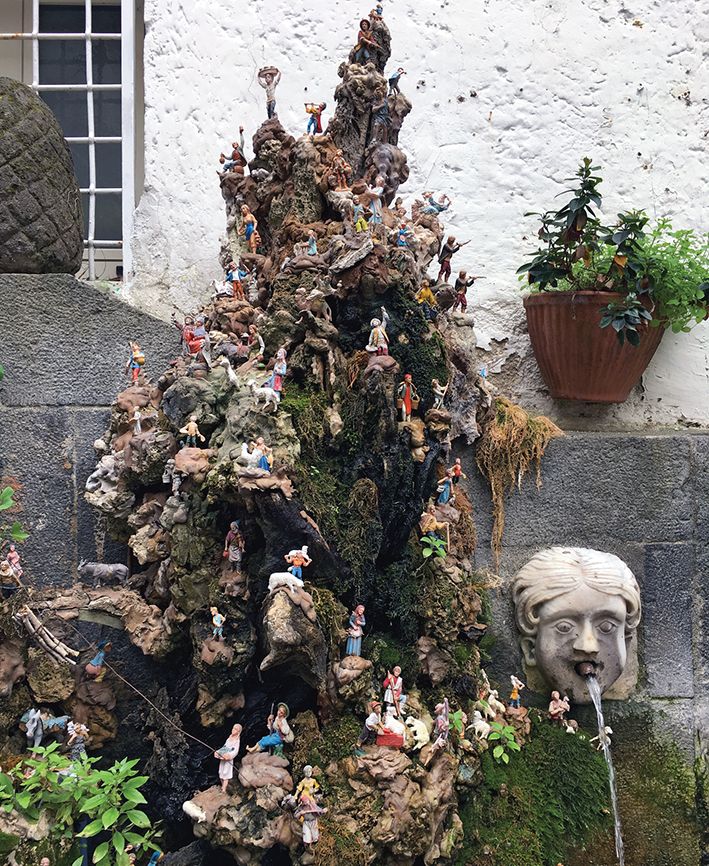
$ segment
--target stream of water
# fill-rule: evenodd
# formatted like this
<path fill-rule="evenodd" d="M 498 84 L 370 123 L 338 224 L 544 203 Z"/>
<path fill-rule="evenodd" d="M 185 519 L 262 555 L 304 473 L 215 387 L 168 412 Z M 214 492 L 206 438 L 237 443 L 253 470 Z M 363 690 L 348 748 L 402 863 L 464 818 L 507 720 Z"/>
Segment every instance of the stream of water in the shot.
<path fill-rule="evenodd" d="M 617 857 L 619 866 L 624 866 L 624 848 L 617 796 L 615 774 L 610 747 L 610 741 L 605 732 L 605 726 L 601 698 L 601 691 L 595 676 L 591 675 L 586 678 L 588 690 L 594 705 L 596 712 L 599 735 L 608 769 L 610 793 L 614 819 L 615 843 Z"/>

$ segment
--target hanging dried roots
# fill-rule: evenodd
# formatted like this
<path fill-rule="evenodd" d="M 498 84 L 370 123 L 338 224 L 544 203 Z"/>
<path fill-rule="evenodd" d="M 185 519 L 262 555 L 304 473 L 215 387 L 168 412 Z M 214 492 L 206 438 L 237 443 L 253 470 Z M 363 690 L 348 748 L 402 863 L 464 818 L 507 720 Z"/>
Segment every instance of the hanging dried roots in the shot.
<path fill-rule="evenodd" d="M 496 567 L 499 563 L 505 520 L 505 495 L 516 487 L 520 489 L 523 478 L 534 463 L 537 488 L 541 488 L 541 459 L 549 442 L 556 437 L 563 435 L 563 431 L 545 416 L 531 416 L 522 408 L 503 398 L 497 398 L 495 402 L 495 416 L 485 427 L 477 446 L 476 457 L 478 468 L 490 484 L 493 506 L 494 522 L 492 536 L 492 545 Z"/>

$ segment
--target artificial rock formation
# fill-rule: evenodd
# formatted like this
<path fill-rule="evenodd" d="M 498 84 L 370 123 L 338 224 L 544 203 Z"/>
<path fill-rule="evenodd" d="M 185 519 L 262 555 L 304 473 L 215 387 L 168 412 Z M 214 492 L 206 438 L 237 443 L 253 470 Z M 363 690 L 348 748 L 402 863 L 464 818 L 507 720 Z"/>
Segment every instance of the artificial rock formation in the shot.
<path fill-rule="evenodd" d="M 461 841 L 460 797 L 479 775 L 481 746 L 472 746 L 461 727 L 486 683 L 477 646 L 486 624 L 477 622 L 482 606 L 470 558 L 476 543 L 470 503 L 459 485 L 448 504 L 433 503 L 451 458 L 452 437 L 464 431 L 473 439 L 491 407 L 484 382 L 473 383 L 471 351 L 426 316 L 416 298 L 445 230 L 435 215 L 413 220 L 405 247 L 396 242 L 401 216 L 388 206 L 408 172 L 397 134 L 411 106 L 403 94 L 388 94 L 383 70 L 389 51 L 389 30 L 376 17 L 372 26 L 381 51 L 368 64 L 343 63 L 329 134 L 292 138 L 274 117 L 255 131 L 249 173 L 227 172 L 219 179 L 226 210 L 226 233 L 219 259 L 225 266 L 235 259 L 249 272 L 232 298 L 216 284 L 214 298 L 200 311 L 207 336 L 200 347 L 186 325 L 173 362 L 154 382 L 142 374 L 117 396 L 105 435 L 94 443 L 99 464 L 87 481 L 85 497 L 104 516 L 111 535 L 131 550 L 129 573 L 111 587 L 83 586 L 37 593 L 31 602 L 59 643 L 82 650 L 70 684 L 33 675 L 17 702 L 52 695 L 94 731 L 97 743 L 127 748 L 117 721 L 118 682 L 110 670 L 102 683 L 86 678 L 90 650 L 72 644 L 72 625 L 78 618 L 119 630 L 156 666 L 166 666 L 180 685 L 172 689 L 150 683 L 152 705 L 141 720 L 151 805 L 169 821 L 188 816 L 199 839 L 228 852 L 240 866 L 256 866 L 275 845 L 287 849 L 293 863 L 314 862 L 302 850 L 302 826 L 285 804 L 306 763 L 317 765 L 328 810 L 318 850 L 336 862 L 336 841 L 345 837 L 357 863 L 387 866 L 450 863 Z M 381 695 L 381 680 L 393 665 L 401 664 L 410 697 L 398 744 L 369 745 L 352 753 L 370 700 Z M 211 786 L 217 768 L 188 735 L 213 743 L 236 721 L 243 725 L 242 752 L 226 792 Z M 281 701 L 287 704 L 295 742 L 284 744 L 284 753 L 242 753 L 266 733 L 266 721 Z M 367 200 L 378 176 L 384 179 L 382 223 L 357 232 L 353 219 L 355 195 Z M 361 602 L 368 613 L 363 657 L 342 655 L 346 613 Z M 411 373 L 422 402 L 412 418 L 403 422 L 397 407 L 397 390 L 404 373 Z M 431 714 L 444 695 L 458 711 L 458 727 L 437 744 Z M 442 556 L 424 557 L 419 521 L 426 508 L 441 528 Z M 372 322 L 386 312 L 389 355 L 366 352 Z M 7 641 L 7 682 L 24 677 L 28 637 L 13 650 Z M 271 399 L 263 386 L 284 350 L 288 365 L 280 398 Z M 285 570 L 284 558 L 307 547 L 302 580 Z M 433 379 L 451 383 L 444 407 L 434 408 Z M 263 341 L 244 354 L 242 341 L 255 331 Z M 227 533 L 235 520 L 243 543 L 237 551 Z M 187 425 L 195 417 L 201 439 L 187 442 Z M 258 236 L 247 242 L 245 216 L 258 224 Z M 82 580 L 98 582 L 100 571 L 83 568 Z M 350 168 L 337 170 L 340 149 Z"/>

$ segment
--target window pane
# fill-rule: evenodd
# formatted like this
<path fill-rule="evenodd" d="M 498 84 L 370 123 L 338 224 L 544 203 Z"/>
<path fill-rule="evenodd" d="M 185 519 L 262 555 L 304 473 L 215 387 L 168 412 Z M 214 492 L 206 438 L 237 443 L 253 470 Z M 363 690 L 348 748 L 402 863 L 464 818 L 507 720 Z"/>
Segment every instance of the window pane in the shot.
<path fill-rule="evenodd" d="M 121 196 L 112 194 L 96 195 L 96 238 L 104 240 L 122 240 Z"/>
<path fill-rule="evenodd" d="M 87 144 L 78 144 L 74 143 L 69 145 L 73 159 L 75 172 L 81 189 L 89 186 L 89 157 L 88 159 L 89 148 Z"/>
<path fill-rule="evenodd" d="M 95 135 L 100 136 L 116 136 L 121 134 L 121 96 L 119 91 L 94 91 L 94 117 Z"/>
<path fill-rule="evenodd" d="M 120 4 L 114 5 L 97 5 L 94 3 L 92 7 L 93 32 L 110 33 L 117 33 L 121 32 L 121 21 Z"/>
<path fill-rule="evenodd" d="M 121 84 L 121 43 L 117 40 L 106 41 L 102 40 L 94 40 L 92 44 L 92 59 L 93 79 L 94 83 L 103 84 Z"/>
<path fill-rule="evenodd" d="M 85 33 L 85 9 L 83 4 L 65 4 L 57 5 L 40 3 L 39 12 L 39 32 L 56 33 Z"/>
<path fill-rule="evenodd" d="M 106 187 L 111 188 L 120 187 L 122 182 L 121 173 L 121 144 L 98 144 L 95 146 L 96 152 L 96 163 L 97 187 Z"/>
<path fill-rule="evenodd" d="M 64 40 L 39 41 L 39 84 L 86 84 L 86 69 L 85 42 L 77 40 L 72 41 Z"/>
<path fill-rule="evenodd" d="M 66 137 L 76 137 L 88 135 L 86 93 L 81 92 L 41 92 L 40 96 L 55 114 Z"/>

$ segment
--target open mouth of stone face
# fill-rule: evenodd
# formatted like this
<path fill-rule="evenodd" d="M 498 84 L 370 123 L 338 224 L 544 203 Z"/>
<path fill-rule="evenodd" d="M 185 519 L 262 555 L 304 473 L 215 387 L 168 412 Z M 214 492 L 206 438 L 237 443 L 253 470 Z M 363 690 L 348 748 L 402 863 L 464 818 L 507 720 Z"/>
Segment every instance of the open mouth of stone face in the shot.
<path fill-rule="evenodd" d="M 591 660 L 583 660 L 575 664 L 575 670 L 578 675 L 583 677 L 594 676 L 597 674 L 599 667 L 597 663 Z"/>

